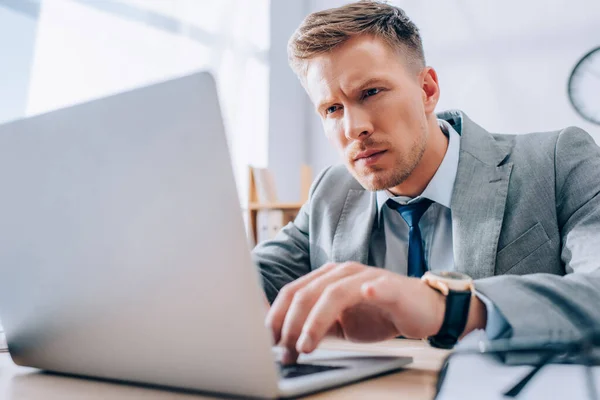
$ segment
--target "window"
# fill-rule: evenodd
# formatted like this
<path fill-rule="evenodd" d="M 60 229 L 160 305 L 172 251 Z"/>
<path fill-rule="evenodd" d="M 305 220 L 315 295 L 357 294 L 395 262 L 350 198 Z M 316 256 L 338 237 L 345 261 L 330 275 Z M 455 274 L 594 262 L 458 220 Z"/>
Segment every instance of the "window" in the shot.
<path fill-rule="evenodd" d="M 11 103 L 13 108 L 0 114 L 0 122 L 44 112 L 204 69 L 211 70 L 216 76 L 234 169 L 242 200 L 247 191 L 246 168 L 248 164 L 264 166 L 267 160 L 268 102 L 269 0 L 236 0 L 212 1 L 182 0 L 112 0 L 100 1 L 70 0 L 42 0 L 35 2 L 7 1 L 0 3 L 0 39 L 3 60 L 18 54 L 19 64 L 0 68 L 0 72 L 5 76 L 2 81 L 20 83 L 7 92 L 0 94 L 0 105 Z M 15 96 L 22 99 L 16 106 L 12 100 Z"/>

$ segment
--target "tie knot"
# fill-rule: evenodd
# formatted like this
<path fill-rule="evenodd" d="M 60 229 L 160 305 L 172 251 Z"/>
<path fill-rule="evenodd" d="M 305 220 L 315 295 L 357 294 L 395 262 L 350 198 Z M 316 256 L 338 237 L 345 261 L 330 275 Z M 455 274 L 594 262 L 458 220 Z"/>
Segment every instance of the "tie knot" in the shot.
<path fill-rule="evenodd" d="M 402 217 L 406 222 L 410 228 L 418 224 L 422 216 L 426 211 L 432 203 L 432 201 L 428 199 L 424 199 L 418 202 L 405 205 L 401 205 L 394 201 L 390 199 L 387 201 L 387 205 L 391 208 L 395 209 L 399 212 Z"/>

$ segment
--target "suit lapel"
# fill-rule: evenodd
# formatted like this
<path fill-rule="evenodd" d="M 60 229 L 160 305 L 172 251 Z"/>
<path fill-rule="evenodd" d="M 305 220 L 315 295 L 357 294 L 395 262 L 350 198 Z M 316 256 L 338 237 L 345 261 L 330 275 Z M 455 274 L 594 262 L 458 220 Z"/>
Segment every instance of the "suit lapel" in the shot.
<path fill-rule="evenodd" d="M 332 248 L 332 261 L 336 262 L 355 261 L 364 264 L 368 264 L 369 245 L 377 209 L 376 204 L 376 197 L 373 193 L 363 189 L 350 189 L 347 195 L 334 236 Z"/>
<path fill-rule="evenodd" d="M 451 202 L 454 261 L 456 270 L 467 274 L 476 279 L 494 275 L 497 247 L 504 214 L 512 163 L 504 163 L 509 151 L 508 148 L 500 146 L 488 132 L 471 121 L 463 114 L 460 154 L 457 173 Z"/>

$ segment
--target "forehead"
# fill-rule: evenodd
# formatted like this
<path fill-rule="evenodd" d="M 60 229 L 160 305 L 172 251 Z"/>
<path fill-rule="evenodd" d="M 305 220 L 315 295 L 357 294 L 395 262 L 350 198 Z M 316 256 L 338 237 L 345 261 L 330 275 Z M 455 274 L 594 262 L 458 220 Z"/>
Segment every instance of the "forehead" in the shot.
<path fill-rule="evenodd" d="M 407 76 L 408 72 L 399 52 L 393 49 L 381 39 L 369 36 L 360 36 L 351 39 L 329 52 L 318 55 L 308 60 L 306 66 L 306 87 L 309 95 L 316 105 L 323 97 L 330 97 L 340 90 L 348 90 L 364 81 L 376 78 L 397 80 Z"/>

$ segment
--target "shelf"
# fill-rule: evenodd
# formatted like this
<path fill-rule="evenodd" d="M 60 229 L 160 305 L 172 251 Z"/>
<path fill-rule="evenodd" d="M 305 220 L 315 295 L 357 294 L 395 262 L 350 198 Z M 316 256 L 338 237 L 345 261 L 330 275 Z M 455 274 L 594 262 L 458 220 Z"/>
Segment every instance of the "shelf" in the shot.
<path fill-rule="evenodd" d="M 287 221 L 294 218 L 304 204 L 308 199 L 312 176 L 311 168 L 302 164 L 300 174 L 300 184 L 301 194 L 300 201 L 296 202 L 281 202 L 277 201 L 277 196 L 262 196 L 269 199 L 273 202 L 260 203 L 255 176 L 255 169 L 249 165 L 248 170 L 249 174 L 248 197 L 248 201 L 247 205 L 244 209 L 247 213 L 247 222 L 249 242 L 255 244 L 257 243 L 257 219 L 263 210 L 281 210 L 285 214 L 283 218 Z M 263 183 L 274 180 L 263 176 Z M 263 192 L 268 193 L 264 189 Z"/>
<path fill-rule="evenodd" d="M 253 210 L 276 209 L 287 210 L 294 209 L 300 209 L 304 203 L 297 202 L 291 203 L 253 203 L 249 203 L 248 210 Z"/>

